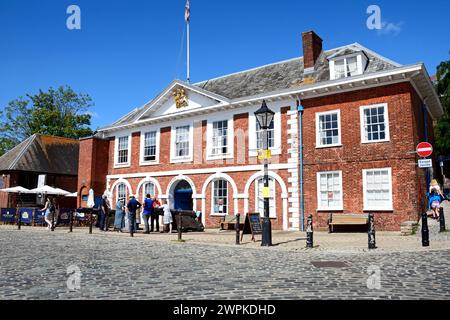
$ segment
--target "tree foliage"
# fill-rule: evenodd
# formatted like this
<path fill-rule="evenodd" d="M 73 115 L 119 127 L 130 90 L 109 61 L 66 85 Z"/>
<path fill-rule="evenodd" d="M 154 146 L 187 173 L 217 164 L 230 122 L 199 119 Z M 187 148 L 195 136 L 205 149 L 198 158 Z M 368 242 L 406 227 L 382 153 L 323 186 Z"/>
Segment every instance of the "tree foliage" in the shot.
<path fill-rule="evenodd" d="M 36 133 L 77 139 L 86 136 L 92 135 L 91 124 L 91 116 L 88 111 L 93 104 L 90 95 L 75 92 L 69 87 L 62 86 L 57 89 L 50 88 L 47 92 L 40 90 L 38 94 L 32 95 L 27 94 L 26 98 L 20 97 L 8 103 L 4 110 L 0 112 L 0 156 L 28 137 Z"/>
<path fill-rule="evenodd" d="M 437 91 L 444 109 L 444 115 L 438 122 L 435 128 L 436 145 L 440 154 L 450 155 L 450 60 L 442 62 L 438 67 L 437 76 L 438 81 L 436 87 Z"/>

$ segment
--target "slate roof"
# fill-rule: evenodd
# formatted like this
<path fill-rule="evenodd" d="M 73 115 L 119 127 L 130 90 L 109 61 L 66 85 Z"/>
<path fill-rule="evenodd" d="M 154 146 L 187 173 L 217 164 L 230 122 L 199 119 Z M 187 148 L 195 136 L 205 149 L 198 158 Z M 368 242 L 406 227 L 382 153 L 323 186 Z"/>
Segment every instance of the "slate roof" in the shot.
<path fill-rule="evenodd" d="M 236 99 L 284 89 L 297 88 L 301 88 L 304 84 L 304 70 L 303 57 L 281 62 L 215 79 L 194 84 L 204 89 L 224 96 L 231 99 Z M 394 69 L 397 66 L 393 63 L 368 50 L 363 50 L 358 44 L 347 46 L 345 49 L 339 48 L 322 52 L 316 64 L 316 70 L 312 76 L 316 82 L 330 81 L 329 62 L 328 60 L 330 56 L 336 57 L 364 51 L 369 61 L 364 74 L 374 73 L 375 72 Z"/>
<path fill-rule="evenodd" d="M 50 136 L 41 135 L 35 134 L 27 139 L 5 154 L 0 159 L 0 171 L 21 171 L 52 174 L 69 175 L 77 175 L 78 171 L 79 145 L 79 140 Z"/>
<path fill-rule="evenodd" d="M 300 88 L 304 85 L 304 68 L 303 57 L 300 57 L 232 74 L 209 80 L 197 83 L 193 85 L 210 92 L 224 97 L 230 100 L 253 96 L 260 94 L 286 89 L 295 88 Z M 401 66 L 356 43 L 350 45 L 322 52 L 317 61 L 315 72 L 311 75 L 314 79 L 316 83 L 330 80 L 329 63 L 329 58 L 341 56 L 363 51 L 368 59 L 368 64 L 364 72 L 366 74 L 393 69 Z M 134 110 L 119 120 L 112 124 L 112 126 L 123 125 L 134 122 L 149 104 Z"/>

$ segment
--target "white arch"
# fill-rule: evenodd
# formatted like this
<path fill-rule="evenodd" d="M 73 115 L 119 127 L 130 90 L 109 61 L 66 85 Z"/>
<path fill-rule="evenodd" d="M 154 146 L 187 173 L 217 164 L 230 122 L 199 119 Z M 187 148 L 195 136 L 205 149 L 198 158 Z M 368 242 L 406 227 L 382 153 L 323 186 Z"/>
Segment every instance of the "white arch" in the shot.
<path fill-rule="evenodd" d="M 282 192 L 281 198 L 288 198 L 288 190 L 284 181 L 278 174 L 272 171 L 268 172 L 269 177 L 270 177 L 276 180 L 279 184 L 281 186 Z M 247 194 L 249 193 L 249 189 L 251 185 L 256 179 L 265 177 L 264 176 L 264 172 L 260 171 L 251 176 L 247 182 L 245 186 L 244 193 Z"/>
<path fill-rule="evenodd" d="M 209 184 L 213 181 L 221 179 L 223 179 L 230 183 L 232 187 L 233 191 L 234 207 L 235 214 L 239 213 L 238 206 L 238 198 L 237 200 L 238 190 L 237 185 L 232 177 L 224 173 L 218 173 L 211 175 L 205 182 L 202 189 L 202 217 L 204 221 L 206 218 L 205 211 L 206 213 L 206 201 L 205 197 L 207 193 L 207 188 Z M 202 222 L 205 224 L 205 221 Z"/>
<path fill-rule="evenodd" d="M 288 231 L 288 190 L 284 181 L 279 175 L 272 171 L 269 171 L 268 174 L 271 178 L 275 179 L 279 184 L 281 186 L 282 192 L 281 196 L 283 205 L 283 229 Z M 249 195 L 249 190 L 251 185 L 255 180 L 259 178 L 264 177 L 264 172 L 260 171 L 251 176 L 247 182 L 245 188 L 245 194 Z M 249 205 L 249 201 L 248 197 L 244 199 L 244 209 L 245 213 L 248 213 Z"/>
<path fill-rule="evenodd" d="M 153 183 L 155 186 L 157 190 L 158 194 L 158 196 L 162 195 L 162 190 L 160 185 L 158 181 L 154 178 L 150 177 L 145 177 L 147 178 L 142 179 L 138 185 L 138 186 L 136 190 L 136 195 L 137 197 L 140 193 L 140 190 L 143 185 L 147 183 Z"/>
<path fill-rule="evenodd" d="M 238 189 L 236 184 L 233 178 L 230 176 L 224 173 L 217 173 L 215 174 L 210 176 L 205 182 L 202 189 L 202 194 L 205 195 L 206 195 L 206 190 L 208 186 L 211 182 L 216 180 L 223 179 L 227 181 L 231 184 L 233 191 L 233 197 L 238 194 Z"/>
<path fill-rule="evenodd" d="M 125 178 L 121 178 L 116 181 L 115 181 L 110 190 L 111 192 L 112 193 L 116 187 L 118 185 L 122 183 L 126 185 L 128 189 L 128 191 L 130 195 L 133 194 L 132 188 L 131 185 L 128 180 L 124 179 Z"/>
<path fill-rule="evenodd" d="M 195 184 L 192 179 L 184 175 L 180 174 L 172 179 L 170 183 L 168 185 L 166 195 L 169 201 L 169 205 L 172 206 L 173 202 L 173 193 L 171 192 L 174 186 L 176 186 L 176 183 L 183 180 L 187 181 L 190 185 L 192 189 L 193 195 L 193 208 L 195 212 L 197 209 L 197 203 L 196 198 L 197 200 L 197 194 Z"/>
<path fill-rule="evenodd" d="M 175 177 L 174 177 L 168 185 L 166 194 L 169 195 L 172 188 L 174 184 L 180 181 L 184 180 L 188 182 L 192 188 L 193 194 L 193 196 L 196 196 L 197 194 L 194 182 L 188 177 L 184 175 L 179 175 Z"/>

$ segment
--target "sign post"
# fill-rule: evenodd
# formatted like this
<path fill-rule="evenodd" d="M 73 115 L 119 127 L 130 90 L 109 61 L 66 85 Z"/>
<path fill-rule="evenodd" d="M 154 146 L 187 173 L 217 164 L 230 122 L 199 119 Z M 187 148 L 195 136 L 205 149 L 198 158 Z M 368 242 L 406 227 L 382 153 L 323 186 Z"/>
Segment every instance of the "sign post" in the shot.
<path fill-rule="evenodd" d="M 426 142 L 423 142 L 417 145 L 416 151 L 417 155 L 423 159 L 419 159 L 418 164 L 419 168 L 425 169 L 429 170 L 428 169 L 433 167 L 433 160 L 428 158 L 433 154 L 433 147 L 430 143 Z"/>

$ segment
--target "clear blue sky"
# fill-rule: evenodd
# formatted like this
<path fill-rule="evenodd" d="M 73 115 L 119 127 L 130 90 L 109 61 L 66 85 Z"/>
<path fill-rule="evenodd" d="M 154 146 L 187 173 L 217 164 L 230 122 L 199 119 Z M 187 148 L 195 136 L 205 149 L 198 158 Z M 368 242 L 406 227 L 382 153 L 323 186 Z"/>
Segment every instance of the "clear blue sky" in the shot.
<path fill-rule="evenodd" d="M 95 102 L 93 109 L 93 127 L 103 126 L 116 120 L 131 110 L 142 105 L 153 98 L 175 78 L 185 79 L 185 54 L 180 52 L 184 23 L 184 0 L 0 0 L 0 108 L 4 107 L 10 100 L 54 86 L 69 85 L 76 91 L 90 94 Z M 450 41 L 450 0 L 406 1 L 387 1 L 343 0 L 339 1 L 267 0 L 191 0 L 191 25 L 192 81 L 194 82 L 302 55 L 301 32 L 313 29 L 323 38 L 325 49 L 358 42 L 387 57 L 404 64 L 424 62 L 432 75 L 440 61 L 449 59 Z M 368 30 L 366 8 L 372 4 L 380 5 L 384 31 Z M 81 31 L 66 29 L 66 8 L 74 3 L 81 8 Z"/>

